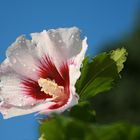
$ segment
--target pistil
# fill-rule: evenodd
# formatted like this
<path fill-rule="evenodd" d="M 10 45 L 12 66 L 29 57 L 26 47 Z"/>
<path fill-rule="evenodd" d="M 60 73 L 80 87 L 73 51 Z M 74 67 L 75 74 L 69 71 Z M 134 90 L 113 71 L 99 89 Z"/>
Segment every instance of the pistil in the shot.
<path fill-rule="evenodd" d="M 38 81 L 39 86 L 41 87 L 41 91 L 42 91 L 47 94 L 53 97 L 53 98 L 57 98 L 63 96 L 64 94 L 64 87 L 62 86 L 60 86 L 53 80 L 48 79 L 40 78 Z"/>

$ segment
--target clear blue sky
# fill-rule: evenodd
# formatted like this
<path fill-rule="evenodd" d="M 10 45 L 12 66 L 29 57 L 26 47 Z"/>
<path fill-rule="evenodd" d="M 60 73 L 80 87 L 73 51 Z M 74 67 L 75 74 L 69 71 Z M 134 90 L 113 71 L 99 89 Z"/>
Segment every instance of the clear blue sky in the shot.
<path fill-rule="evenodd" d="M 88 40 L 89 48 L 88 53 L 92 54 L 96 54 L 100 47 L 100 45 L 104 43 L 113 39 L 118 38 L 131 30 L 134 24 L 135 15 L 139 6 L 138 0 L 22 0 L 0 0 L 0 59 L 0 63 L 5 57 L 5 53 L 6 49 L 16 38 L 18 36 L 22 34 L 28 34 L 32 32 L 42 31 L 44 29 L 63 27 L 77 26 L 83 31 L 83 35 L 87 36 Z M 14 118 L 7 120 L 3 120 L 0 115 L 0 140 L 36 140 L 39 135 L 37 129 L 38 129 L 38 125 L 33 114 Z"/>

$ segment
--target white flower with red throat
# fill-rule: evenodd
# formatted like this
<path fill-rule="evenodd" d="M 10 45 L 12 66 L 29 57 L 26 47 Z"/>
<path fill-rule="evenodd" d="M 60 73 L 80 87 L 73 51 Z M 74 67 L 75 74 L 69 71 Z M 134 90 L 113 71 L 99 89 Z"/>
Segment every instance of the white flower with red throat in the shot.
<path fill-rule="evenodd" d="M 85 53 L 87 48 L 86 39 L 82 40 L 80 38 L 80 32 L 78 28 L 75 27 L 71 28 L 60 28 L 55 30 L 53 29 L 39 33 L 31 33 L 32 40 L 28 40 L 23 36 L 18 37 L 16 41 L 9 47 L 6 53 L 7 57 L 0 67 L 0 111 L 3 115 L 4 118 L 8 118 L 12 117 L 31 113 L 36 112 L 48 115 L 54 112 L 56 113 L 60 113 L 73 106 L 78 103 L 78 96 L 75 90 L 75 84 L 77 80 L 80 76 L 80 67 L 84 58 Z"/>

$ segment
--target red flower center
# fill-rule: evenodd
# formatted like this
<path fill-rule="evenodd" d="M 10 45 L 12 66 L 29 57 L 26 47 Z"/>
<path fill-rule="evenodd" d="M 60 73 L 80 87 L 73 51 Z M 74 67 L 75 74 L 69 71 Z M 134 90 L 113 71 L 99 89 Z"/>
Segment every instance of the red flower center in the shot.
<path fill-rule="evenodd" d="M 52 101 L 56 102 L 56 105 L 55 105 L 50 108 L 57 108 L 65 104 L 67 101 L 69 97 L 70 92 L 69 87 L 69 69 L 68 64 L 66 64 L 62 63 L 62 64 L 59 71 L 58 70 L 50 58 L 46 56 L 42 58 L 42 59 L 38 61 L 38 73 L 39 77 L 45 80 L 49 79 L 51 81 L 55 81 L 55 83 L 58 87 L 57 88 L 63 87 L 63 94 L 55 93 L 56 92 L 52 93 L 51 94 L 52 90 L 51 92 L 52 89 L 50 89 L 50 94 L 48 90 L 48 94 L 47 91 L 45 93 L 45 88 L 43 88 L 43 85 L 39 85 L 38 79 L 37 81 L 27 78 L 23 79 L 22 84 L 23 90 L 25 94 L 30 96 L 38 100 L 44 100 L 48 98 L 52 98 L 55 97 L 53 94 L 57 94 L 56 96 L 60 96 L 56 98 Z M 48 84 L 47 82 L 46 80 L 46 84 Z M 58 91 L 59 93 L 59 90 Z"/>

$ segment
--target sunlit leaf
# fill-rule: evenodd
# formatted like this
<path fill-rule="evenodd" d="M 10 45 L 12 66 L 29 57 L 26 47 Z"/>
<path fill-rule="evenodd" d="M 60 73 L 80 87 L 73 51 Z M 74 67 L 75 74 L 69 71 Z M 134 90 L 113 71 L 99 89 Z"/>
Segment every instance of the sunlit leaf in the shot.
<path fill-rule="evenodd" d="M 111 51 L 110 55 L 111 53 L 111 58 L 115 61 L 118 69 L 118 72 L 122 71 L 123 67 L 124 69 L 124 64 L 122 64 L 126 61 L 128 53 L 127 52 L 125 48 L 118 48 L 118 49 Z"/>

